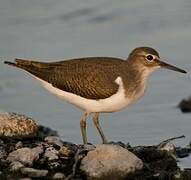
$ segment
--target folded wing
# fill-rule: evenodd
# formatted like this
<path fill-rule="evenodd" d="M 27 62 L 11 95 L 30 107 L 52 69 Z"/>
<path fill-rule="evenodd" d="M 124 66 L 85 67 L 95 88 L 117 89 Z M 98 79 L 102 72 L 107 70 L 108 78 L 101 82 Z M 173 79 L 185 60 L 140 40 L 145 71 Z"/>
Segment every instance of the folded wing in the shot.
<path fill-rule="evenodd" d="M 116 93 L 118 89 L 118 85 L 115 83 L 115 79 L 119 76 L 118 67 L 119 61 L 123 61 L 121 59 L 113 58 L 106 58 L 102 57 L 97 58 L 96 57 L 92 58 L 85 58 L 70 60 L 51 63 L 38 62 L 19 59 L 15 59 L 15 63 L 9 62 L 4 62 L 7 64 L 18 67 L 25 70 L 35 76 L 51 84 L 55 87 L 61 90 L 79 95 L 80 96 L 89 99 L 96 99 L 96 100 L 108 98 L 109 97 Z"/>

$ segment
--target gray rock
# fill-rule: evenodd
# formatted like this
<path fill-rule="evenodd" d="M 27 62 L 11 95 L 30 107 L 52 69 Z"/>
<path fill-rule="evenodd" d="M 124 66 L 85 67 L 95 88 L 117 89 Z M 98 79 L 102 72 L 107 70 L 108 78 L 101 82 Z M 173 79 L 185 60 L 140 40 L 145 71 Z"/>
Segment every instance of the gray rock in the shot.
<path fill-rule="evenodd" d="M 25 165 L 32 166 L 32 165 L 34 161 L 39 159 L 39 156 L 42 152 L 43 154 L 43 148 L 41 146 L 37 146 L 37 147 L 31 149 L 29 148 L 25 148 L 27 147 L 19 149 L 10 153 L 7 158 L 7 161 L 12 162 L 18 161 L 24 164 Z"/>
<path fill-rule="evenodd" d="M 44 157 L 44 158 L 49 159 L 47 160 L 51 161 L 59 159 L 58 155 L 58 151 L 53 147 L 49 147 L 45 150 Z"/>
<path fill-rule="evenodd" d="M 10 170 L 13 171 L 18 171 L 25 166 L 21 163 L 17 161 L 14 162 L 13 161 L 10 165 Z"/>
<path fill-rule="evenodd" d="M 58 172 L 54 174 L 53 179 L 64 179 L 65 177 L 66 176 L 62 173 Z"/>
<path fill-rule="evenodd" d="M 21 171 L 21 173 L 29 176 L 30 177 L 44 177 L 48 174 L 48 170 L 42 170 L 31 168 L 22 168 Z"/>
<path fill-rule="evenodd" d="M 55 144 L 59 146 L 62 146 L 63 144 L 62 139 L 61 141 L 60 137 L 56 136 L 47 136 L 47 138 L 46 136 L 44 140 L 49 144 Z"/>
<path fill-rule="evenodd" d="M 31 137 L 36 136 L 37 130 L 38 132 L 38 127 L 35 121 L 32 119 L 24 115 L 19 114 L 15 113 L 1 112 L 0 115 L 0 136 L 3 137 L 10 137 L 14 138 L 14 137 L 18 138 L 29 137 L 29 136 Z"/>
<path fill-rule="evenodd" d="M 91 151 L 89 151 L 86 157 L 82 159 L 80 167 L 81 170 L 87 175 L 88 179 L 94 180 L 95 179 L 97 180 L 114 179 L 118 180 L 123 179 L 130 173 L 134 172 L 136 170 L 141 170 L 143 166 L 143 162 L 137 157 L 126 149 L 116 145 L 106 145 L 102 144 L 104 145 L 98 145 L 95 150 Z"/>
<path fill-rule="evenodd" d="M 21 178 L 18 180 L 32 180 L 32 179 L 27 177 L 25 178 Z"/>

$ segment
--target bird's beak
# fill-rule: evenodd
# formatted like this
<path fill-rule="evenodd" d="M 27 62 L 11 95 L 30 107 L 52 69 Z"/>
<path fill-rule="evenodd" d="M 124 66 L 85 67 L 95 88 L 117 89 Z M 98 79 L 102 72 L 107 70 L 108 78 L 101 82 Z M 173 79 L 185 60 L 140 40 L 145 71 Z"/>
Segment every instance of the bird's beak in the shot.
<path fill-rule="evenodd" d="M 188 73 L 184 70 L 169 64 L 162 61 L 159 61 L 159 65 L 163 68 L 169 69 L 175 71 L 183 73 Z"/>

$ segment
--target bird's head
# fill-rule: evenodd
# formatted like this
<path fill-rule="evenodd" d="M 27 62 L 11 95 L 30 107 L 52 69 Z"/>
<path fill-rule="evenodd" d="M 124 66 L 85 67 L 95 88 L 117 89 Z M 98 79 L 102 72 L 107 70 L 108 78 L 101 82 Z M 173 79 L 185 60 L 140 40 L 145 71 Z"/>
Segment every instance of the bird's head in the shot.
<path fill-rule="evenodd" d="M 156 69 L 160 68 L 164 68 L 179 72 L 184 73 L 186 73 L 186 71 L 184 70 L 169 64 L 161 60 L 159 54 L 155 49 L 148 47 L 139 47 L 135 49 L 129 54 L 128 61 L 129 59 L 130 63 L 135 64 L 135 65 L 140 67 L 140 69 L 143 69 L 149 71 L 147 72 L 152 72 Z"/>

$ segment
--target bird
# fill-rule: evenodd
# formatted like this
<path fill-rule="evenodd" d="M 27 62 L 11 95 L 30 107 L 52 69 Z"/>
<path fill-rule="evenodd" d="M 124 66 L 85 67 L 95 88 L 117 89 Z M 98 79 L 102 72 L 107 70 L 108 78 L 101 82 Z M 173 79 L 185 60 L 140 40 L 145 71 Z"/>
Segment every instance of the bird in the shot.
<path fill-rule="evenodd" d="M 45 88 L 52 93 L 62 99 L 78 107 L 83 111 L 83 115 L 80 121 L 80 126 L 82 138 L 84 144 L 88 144 L 86 129 L 86 121 L 89 116 L 93 114 L 93 122 L 104 144 L 108 142 L 99 122 L 99 117 L 100 113 L 110 113 L 122 110 L 139 99 L 140 97 L 144 95 L 147 85 L 147 81 L 152 72 L 160 68 L 164 68 L 176 71 L 182 73 L 187 73 L 186 71 L 163 61 L 156 50 L 150 47 L 138 47 L 131 51 L 127 59 L 124 59 L 112 57 L 89 57 L 69 59 L 60 61 L 50 62 L 42 62 L 31 60 L 17 59 L 13 62 L 8 61 L 4 61 L 4 63 L 21 69 L 27 72 L 40 81 Z"/>

